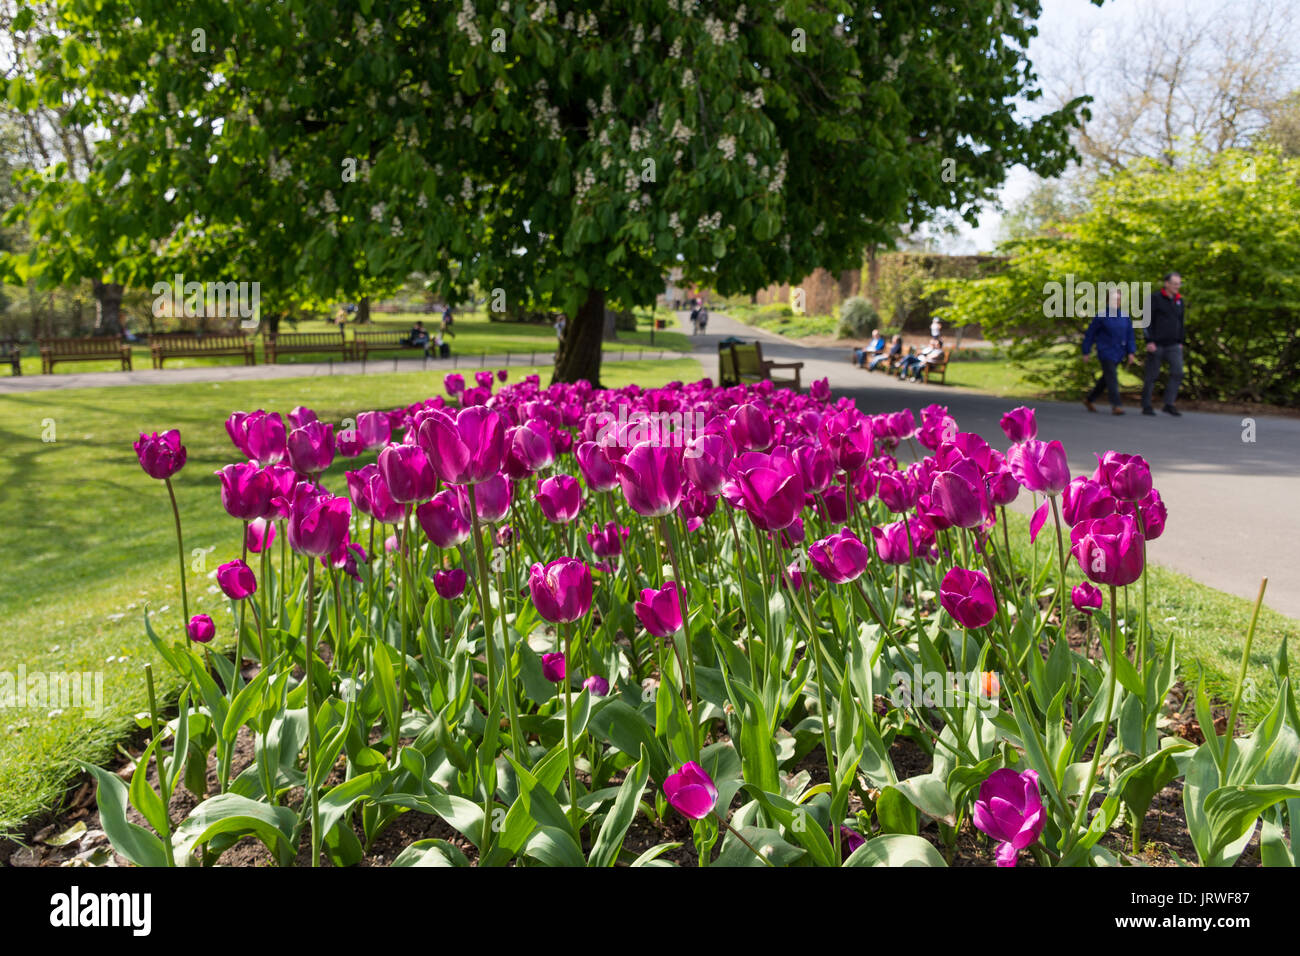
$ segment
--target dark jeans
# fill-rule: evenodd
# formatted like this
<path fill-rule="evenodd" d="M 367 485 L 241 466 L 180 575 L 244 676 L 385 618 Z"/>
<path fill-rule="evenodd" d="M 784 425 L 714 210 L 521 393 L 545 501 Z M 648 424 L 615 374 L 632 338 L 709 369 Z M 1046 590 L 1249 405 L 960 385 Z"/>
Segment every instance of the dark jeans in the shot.
<path fill-rule="evenodd" d="M 1168 380 L 1164 390 L 1164 404 L 1170 406 L 1176 401 L 1183 374 L 1183 347 L 1179 344 L 1165 346 L 1157 346 L 1155 351 L 1146 353 L 1145 362 L 1142 404 L 1144 408 L 1151 408 L 1154 387 L 1162 365 L 1167 363 L 1169 367 Z"/>
<path fill-rule="evenodd" d="M 1102 372 L 1086 399 L 1091 402 L 1099 398 L 1103 390 L 1107 391 L 1110 404 L 1114 407 L 1120 407 L 1121 403 L 1117 374 L 1118 362 L 1098 357 Z"/>

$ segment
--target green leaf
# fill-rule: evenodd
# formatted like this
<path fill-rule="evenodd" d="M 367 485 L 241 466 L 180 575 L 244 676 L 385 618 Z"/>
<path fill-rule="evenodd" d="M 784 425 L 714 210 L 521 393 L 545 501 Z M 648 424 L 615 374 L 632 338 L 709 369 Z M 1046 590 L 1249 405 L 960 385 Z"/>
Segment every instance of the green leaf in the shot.
<path fill-rule="evenodd" d="M 635 766 L 629 770 L 619 790 L 613 807 L 605 819 L 591 849 L 588 866 L 595 867 L 612 866 L 617 859 L 624 837 L 635 816 L 649 773 L 649 759 L 647 751 L 643 747 L 641 758 Z"/>
<path fill-rule="evenodd" d="M 163 843 L 157 836 L 142 827 L 129 822 L 126 817 L 127 797 L 127 786 L 116 774 L 83 762 L 78 762 L 82 769 L 92 774 L 97 782 L 96 797 L 101 825 L 114 849 L 133 864 L 146 867 L 167 867 L 167 857 Z"/>
<path fill-rule="evenodd" d="M 947 865 L 943 858 L 929 842 L 918 836 L 902 834 L 885 834 L 869 840 L 852 853 L 844 865 L 849 867 L 866 866 L 916 866 L 943 867 Z"/>
<path fill-rule="evenodd" d="M 297 820 L 296 812 L 286 807 L 275 807 L 231 793 L 224 793 L 213 797 L 199 804 L 177 830 L 174 842 L 179 856 L 188 855 L 194 847 L 208 842 L 218 835 L 227 834 L 237 837 L 251 834 L 261 841 L 274 855 L 281 866 L 288 866 L 293 860 L 295 849 L 292 843 L 292 836 Z"/>
<path fill-rule="evenodd" d="M 469 861 L 455 845 L 439 839 L 427 839 L 417 841 L 406 847 L 391 864 L 392 867 L 469 867 Z"/>
<path fill-rule="evenodd" d="M 1205 799 L 1204 808 L 1210 831 L 1208 849 L 1211 859 L 1243 836 L 1249 837 L 1261 812 L 1282 800 L 1300 798 L 1300 784 L 1282 785 L 1240 785 L 1224 787 L 1212 791 Z"/>

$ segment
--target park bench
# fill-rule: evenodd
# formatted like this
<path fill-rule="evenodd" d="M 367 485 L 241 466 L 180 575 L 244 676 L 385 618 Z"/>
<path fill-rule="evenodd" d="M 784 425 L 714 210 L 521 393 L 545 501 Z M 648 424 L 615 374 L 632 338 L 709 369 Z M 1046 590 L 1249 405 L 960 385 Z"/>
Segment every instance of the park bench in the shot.
<path fill-rule="evenodd" d="M 22 347 L 14 340 L 0 340 L 0 360 L 11 365 L 11 375 L 16 376 L 21 376 L 21 357 Z"/>
<path fill-rule="evenodd" d="M 341 328 L 338 334 L 326 332 L 312 333 L 286 333 L 267 336 L 265 348 L 267 363 L 276 363 L 280 355 L 298 353 L 296 354 L 340 352 L 344 360 L 351 360 L 355 355 L 355 343 L 347 340 Z"/>
<path fill-rule="evenodd" d="M 156 334 L 149 337 L 149 343 L 153 368 L 162 369 L 167 358 L 219 356 L 238 356 L 243 358 L 246 366 L 256 365 L 255 349 L 252 338 L 239 334 L 198 334 L 190 332 Z"/>
<path fill-rule="evenodd" d="M 130 346 L 124 343 L 119 336 L 96 336 L 79 338 L 42 338 L 38 340 L 42 364 L 42 374 L 52 374 L 55 364 L 62 362 L 93 361 L 108 359 L 120 361 L 122 370 L 132 370 L 132 354 Z"/>
<path fill-rule="evenodd" d="M 419 350 L 423 355 L 428 355 L 434 346 L 432 335 L 427 346 L 412 345 L 408 340 L 410 332 L 392 330 L 388 331 L 357 331 L 354 343 L 357 357 L 364 363 L 371 352 L 394 351 L 403 351 L 409 349 Z"/>
<path fill-rule="evenodd" d="M 929 384 L 932 375 L 938 375 L 941 384 L 946 384 L 946 368 L 951 359 L 954 349 L 953 347 L 945 347 L 942 356 L 938 362 L 923 366 L 922 372 L 925 383 Z"/>
<path fill-rule="evenodd" d="M 800 371 L 804 363 L 780 363 L 763 359 L 760 342 L 719 345 L 719 377 L 721 385 L 747 384 L 766 380 L 801 391 Z M 793 371 L 793 377 L 775 377 L 771 374 L 773 370 Z"/>

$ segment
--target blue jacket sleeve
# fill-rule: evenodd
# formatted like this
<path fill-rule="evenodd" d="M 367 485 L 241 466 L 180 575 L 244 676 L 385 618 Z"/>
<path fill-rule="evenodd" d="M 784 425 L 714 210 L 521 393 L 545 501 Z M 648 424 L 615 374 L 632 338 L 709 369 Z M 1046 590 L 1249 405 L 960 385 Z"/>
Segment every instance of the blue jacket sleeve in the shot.
<path fill-rule="evenodd" d="M 1125 356 L 1135 354 L 1137 350 L 1135 333 L 1133 327 L 1131 319 L 1127 328 L 1127 348 Z"/>
<path fill-rule="evenodd" d="M 1086 356 L 1090 353 L 1100 324 L 1100 316 L 1094 316 L 1091 321 L 1085 333 L 1082 346 L 1082 354 Z"/>

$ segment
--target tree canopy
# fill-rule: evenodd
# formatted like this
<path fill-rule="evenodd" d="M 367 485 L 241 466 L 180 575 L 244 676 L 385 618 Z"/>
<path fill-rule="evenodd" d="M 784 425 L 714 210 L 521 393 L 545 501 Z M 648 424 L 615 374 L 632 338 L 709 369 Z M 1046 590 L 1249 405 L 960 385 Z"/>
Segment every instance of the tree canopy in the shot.
<path fill-rule="evenodd" d="M 816 268 L 857 267 L 867 246 L 884 242 L 896 226 L 952 210 L 971 218 L 1017 162 L 1050 176 L 1072 157 L 1068 131 L 1080 119 L 1081 100 L 1026 120 L 1016 102 L 1040 97 L 1026 52 L 1040 3 L 969 0 L 924 4 L 698 2 L 670 0 L 560 4 L 553 0 L 423 3 L 412 0 L 162 0 L 67 0 L 58 7 L 57 31 L 40 39 L 31 69 L 8 82 L 7 99 L 20 110 L 74 99 L 68 121 L 106 131 L 83 183 L 56 166 L 33 183 L 26 214 L 36 239 L 30 259 L 12 265 L 53 284 L 93 274 L 145 285 L 179 270 L 207 280 L 261 281 L 264 302 L 286 309 L 304 298 L 354 297 L 395 288 L 412 272 L 429 276 L 436 294 L 454 302 L 481 288 L 494 309 L 522 300 L 546 303 L 575 316 L 557 364 L 557 379 L 598 378 L 603 304 L 649 305 L 674 265 L 725 294 L 801 278 Z"/>

